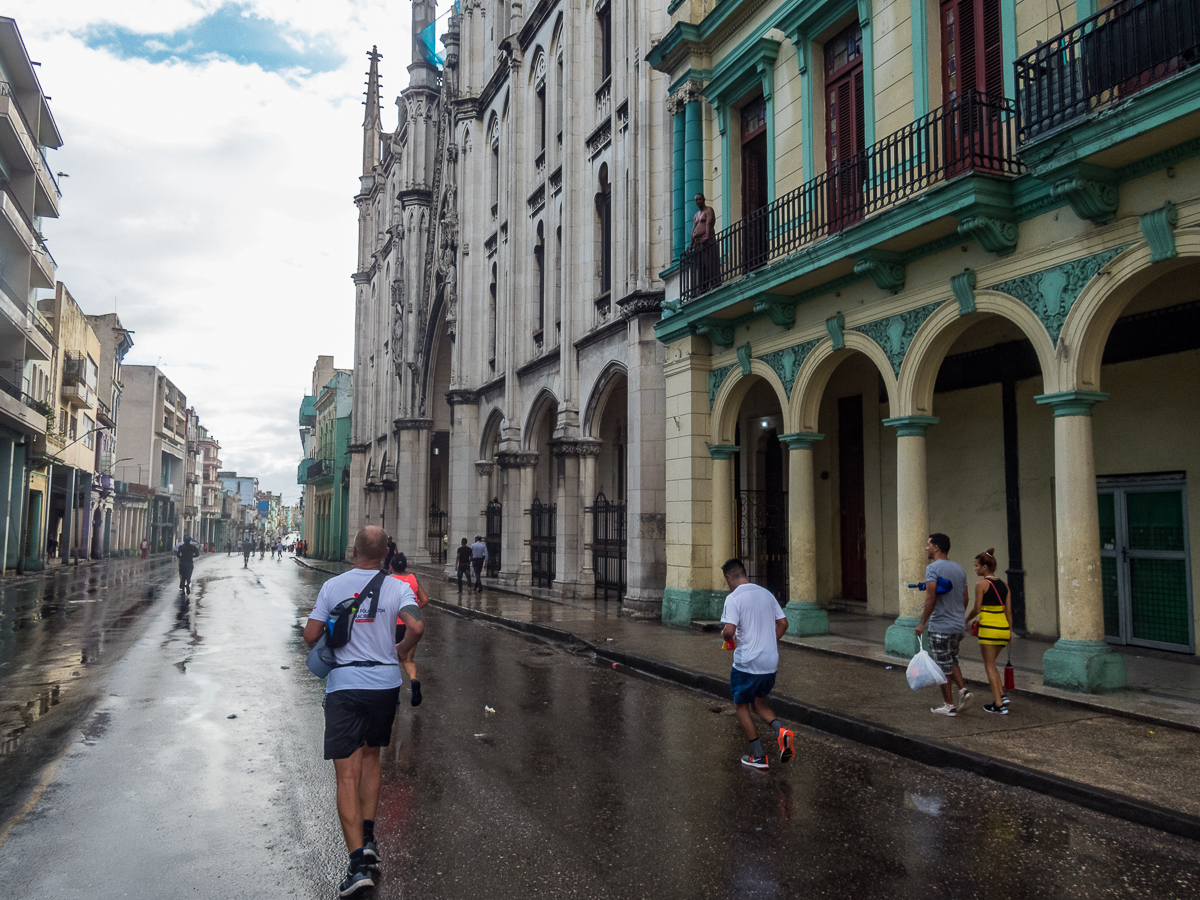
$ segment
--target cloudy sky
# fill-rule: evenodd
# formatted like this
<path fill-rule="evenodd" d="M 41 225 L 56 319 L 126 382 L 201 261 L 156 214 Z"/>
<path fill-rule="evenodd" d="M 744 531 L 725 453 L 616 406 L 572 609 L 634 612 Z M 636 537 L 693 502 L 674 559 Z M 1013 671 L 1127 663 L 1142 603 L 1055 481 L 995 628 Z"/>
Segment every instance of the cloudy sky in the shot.
<path fill-rule="evenodd" d="M 300 454 L 296 416 L 318 354 L 333 354 L 339 367 L 352 365 L 356 211 L 352 202 L 360 170 L 366 50 L 378 43 L 383 59 L 384 127 L 395 127 L 394 97 L 402 86 L 410 49 L 410 6 L 403 0 L 10 0 L 3 13 L 16 19 L 64 139 L 64 147 L 50 153 L 52 169 L 63 172 L 61 218 L 43 225 L 62 280 L 86 313 L 117 312 L 136 340 L 126 362 L 157 365 L 177 384 L 222 445 L 224 467 L 260 477 L 263 486 L 296 501 L 295 473 Z"/>

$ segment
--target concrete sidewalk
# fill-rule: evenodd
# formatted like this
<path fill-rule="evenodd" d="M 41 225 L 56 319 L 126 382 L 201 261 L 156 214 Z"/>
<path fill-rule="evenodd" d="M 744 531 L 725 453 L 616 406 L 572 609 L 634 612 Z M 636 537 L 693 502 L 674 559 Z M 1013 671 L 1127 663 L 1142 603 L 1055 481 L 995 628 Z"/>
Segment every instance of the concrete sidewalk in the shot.
<path fill-rule="evenodd" d="M 1126 654 L 1132 689 L 1121 694 L 1096 697 L 1065 694 L 1040 684 L 1040 657 L 1047 644 L 1017 641 L 1011 653 L 1019 674 L 1008 717 L 990 715 L 981 709 L 988 695 L 975 641 L 964 641 L 964 675 L 977 683 L 975 706 L 954 720 L 932 715 L 929 708 L 942 702 L 935 688 L 913 693 L 904 676 L 906 661 L 883 655 L 883 632 L 889 622 L 844 614 L 831 616 L 831 635 L 785 641 L 775 693 L 777 712 L 794 721 L 932 764 L 958 767 L 1007 783 L 1044 792 L 1150 826 L 1200 840 L 1200 666 L 1146 654 Z M 587 649 L 601 657 L 680 684 L 726 697 L 731 654 L 722 650 L 717 632 L 674 628 L 620 617 L 617 601 L 552 600 L 535 588 L 516 593 L 490 585 L 480 595 L 466 589 L 461 596 L 439 568 L 414 567 L 432 601 L 452 613 L 485 619 Z"/>

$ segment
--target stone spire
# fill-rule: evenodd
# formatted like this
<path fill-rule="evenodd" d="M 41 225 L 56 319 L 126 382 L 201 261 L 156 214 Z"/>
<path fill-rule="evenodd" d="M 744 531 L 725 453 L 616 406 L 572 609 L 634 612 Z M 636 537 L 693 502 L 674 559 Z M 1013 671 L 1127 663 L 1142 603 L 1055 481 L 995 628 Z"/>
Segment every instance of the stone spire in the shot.
<path fill-rule="evenodd" d="M 382 142 L 382 126 L 380 112 L 379 78 L 378 63 L 382 56 L 375 45 L 368 54 L 370 61 L 367 85 L 364 121 L 364 142 L 363 175 L 371 175 L 380 161 Z"/>
<path fill-rule="evenodd" d="M 436 3 L 432 0 L 412 0 L 411 6 L 412 24 L 412 65 L 433 67 L 427 59 L 428 48 L 423 37 L 423 32 L 433 24 L 436 18 Z"/>

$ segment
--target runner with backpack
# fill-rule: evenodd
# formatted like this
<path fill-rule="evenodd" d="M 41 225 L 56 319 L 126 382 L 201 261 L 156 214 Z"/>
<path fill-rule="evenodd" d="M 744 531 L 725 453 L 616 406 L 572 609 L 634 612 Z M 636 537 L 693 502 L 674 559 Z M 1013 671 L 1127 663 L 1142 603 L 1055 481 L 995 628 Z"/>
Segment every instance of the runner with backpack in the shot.
<path fill-rule="evenodd" d="M 326 679 L 324 757 L 335 761 L 337 808 L 349 857 L 347 873 L 338 888 L 341 897 L 375 884 L 373 872 L 382 864 L 374 831 L 381 779 L 380 748 L 389 745 L 401 684 L 400 663 L 419 642 L 425 629 L 416 597 L 409 585 L 389 576 L 381 567 L 387 552 L 387 537 L 381 528 L 369 525 L 357 533 L 352 549 L 354 568 L 324 582 L 304 631 L 304 640 L 310 645 L 309 668 Z M 397 618 L 407 627 L 404 639 L 398 646 L 394 637 Z"/>

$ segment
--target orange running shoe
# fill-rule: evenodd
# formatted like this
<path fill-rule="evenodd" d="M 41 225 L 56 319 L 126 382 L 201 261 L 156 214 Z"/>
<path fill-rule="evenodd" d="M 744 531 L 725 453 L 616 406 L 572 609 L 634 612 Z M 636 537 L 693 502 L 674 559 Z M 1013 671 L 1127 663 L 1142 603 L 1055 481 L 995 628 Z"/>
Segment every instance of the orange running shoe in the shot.
<path fill-rule="evenodd" d="M 785 728 L 781 728 L 778 735 L 778 743 L 781 754 L 780 759 L 781 763 L 785 763 L 792 759 L 794 754 L 794 735 L 792 731 Z"/>

